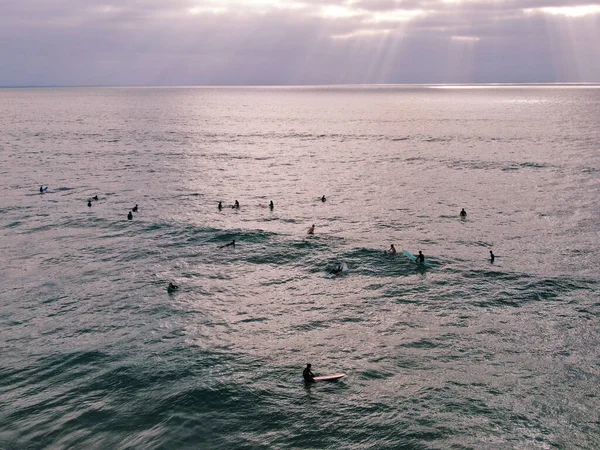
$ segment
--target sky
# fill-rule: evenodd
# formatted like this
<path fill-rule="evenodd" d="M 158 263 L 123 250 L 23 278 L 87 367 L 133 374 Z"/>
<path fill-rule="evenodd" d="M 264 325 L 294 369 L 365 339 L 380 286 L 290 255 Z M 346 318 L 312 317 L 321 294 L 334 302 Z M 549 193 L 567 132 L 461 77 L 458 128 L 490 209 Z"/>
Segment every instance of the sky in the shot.
<path fill-rule="evenodd" d="M 437 83 L 517 83 L 600 82 L 600 1 L 572 0 L 0 0 L 0 86 L 181 85 L 275 85 Z"/>

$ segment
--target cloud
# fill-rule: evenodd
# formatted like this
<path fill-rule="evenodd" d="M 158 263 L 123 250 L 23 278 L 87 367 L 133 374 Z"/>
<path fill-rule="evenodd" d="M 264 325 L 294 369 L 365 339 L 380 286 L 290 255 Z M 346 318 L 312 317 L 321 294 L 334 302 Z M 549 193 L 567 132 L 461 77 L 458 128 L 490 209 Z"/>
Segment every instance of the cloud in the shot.
<path fill-rule="evenodd" d="M 514 82 L 600 81 L 600 3 L 566 0 L 512 0 L 502 1 L 464 0 L 63 0 L 21 0 L 0 5 L 0 85 L 260 84 Z"/>

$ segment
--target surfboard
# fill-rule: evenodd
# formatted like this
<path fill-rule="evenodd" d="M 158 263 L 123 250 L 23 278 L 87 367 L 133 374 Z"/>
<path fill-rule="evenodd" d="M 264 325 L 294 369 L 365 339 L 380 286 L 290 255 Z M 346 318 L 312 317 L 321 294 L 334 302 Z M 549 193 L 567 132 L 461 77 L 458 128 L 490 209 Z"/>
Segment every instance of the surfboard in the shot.
<path fill-rule="evenodd" d="M 42 193 L 47 191 L 48 187 L 47 185 L 45 186 L 44 186 L 41 192 L 42 192 Z"/>
<path fill-rule="evenodd" d="M 403 252 L 407 257 L 413 261 L 416 261 L 416 257 L 413 254 L 406 250 L 403 250 Z"/>
<path fill-rule="evenodd" d="M 337 373 L 339 374 L 334 374 L 314 377 L 314 381 L 316 382 L 327 381 L 334 381 L 338 380 L 347 376 L 348 375 L 341 373 Z M 296 378 L 295 381 L 302 382 L 305 380 L 302 378 Z"/>
<path fill-rule="evenodd" d="M 421 262 L 417 261 L 417 257 L 408 251 L 407 250 L 403 250 L 404 255 L 405 255 L 410 259 L 420 265 L 428 266 L 432 266 L 431 265 L 428 261 Z"/>

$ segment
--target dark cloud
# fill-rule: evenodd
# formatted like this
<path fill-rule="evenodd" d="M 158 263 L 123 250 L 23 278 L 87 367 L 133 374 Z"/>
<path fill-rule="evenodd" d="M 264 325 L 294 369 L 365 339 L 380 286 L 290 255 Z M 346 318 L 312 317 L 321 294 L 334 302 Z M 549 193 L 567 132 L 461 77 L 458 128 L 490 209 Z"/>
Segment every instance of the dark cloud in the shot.
<path fill-rule="evenodd" d="M 253 84 L 386 83 L 515 82 L 600 81 L 600 13 L 578 17 L 544 13 L 540 9 L 600 4 L 566 0 L 510 0 L 502 2 L 464 1 L 455 3 L 438 0 L 376 0 L 340 1 L 294 0 L 305 7 L 288 8 L 290 1 L 254 3 L 242 0 L 217 1 L 201 0 L 27 0 L 0 3 L 0 85 L 52 85 Z M 423 11 L 405 21 L 399 11 Z"/>

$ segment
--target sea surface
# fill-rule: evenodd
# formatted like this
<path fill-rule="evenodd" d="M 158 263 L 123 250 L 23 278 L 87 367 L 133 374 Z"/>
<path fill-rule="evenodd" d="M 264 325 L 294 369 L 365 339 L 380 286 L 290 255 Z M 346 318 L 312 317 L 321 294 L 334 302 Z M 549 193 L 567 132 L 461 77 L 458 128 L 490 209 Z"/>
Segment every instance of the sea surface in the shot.
<path fill-rule="evenodd" d="M 342 87 L 242 88 L 73 88 L 0 89 L 0 449 L 600 449 L 600 207 L 600 88 L 596 86 L 348 86 Z M 306 386 L 296 380 L 308 362 L 317 374 L 347 373 L 343 380 Z M 401 253 L 423 251 L 430 266 L 418 266 Z M 327 273 L 344 261 L 350 274 L 328 279 Z M 133 221 L 126 215 L 138 203 Z M 169 281 L 180 287 L 169 294 Z M 399 253 L 385 253 L 392 243 Z M 235 239 L 235 247 L 218 248 Z"/>

